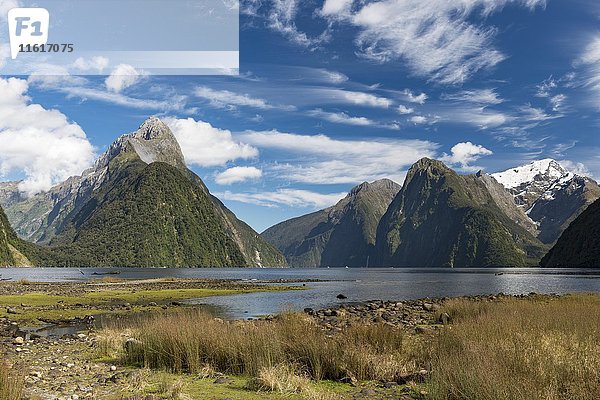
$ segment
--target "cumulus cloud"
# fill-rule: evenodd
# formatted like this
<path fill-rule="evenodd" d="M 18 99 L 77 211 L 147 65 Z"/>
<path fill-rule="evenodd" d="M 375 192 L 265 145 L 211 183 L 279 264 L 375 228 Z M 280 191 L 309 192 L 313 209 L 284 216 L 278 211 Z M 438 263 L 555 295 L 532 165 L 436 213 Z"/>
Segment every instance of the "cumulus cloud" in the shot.
<path fill-rule="evenodd" d="M 323 194 L 305 190 L 293 189 L 280 189 L 271 192 L 249 193 L 233 193 L 229 191 L 216 193 L 218 197 L 225 200 L 234 201 L 268 207 L 277 207 L 281 205 L 292 207 L 303 208 L 322 209 L 334 205 L 348 194 L 346 193 L 341 193 Z"/>
<path fill-rule="evenodd" d="M 407 107 L 403 105 L 400 105 L 398 108 L 398 112 L 401 114 L 405 115 L 407 114 L 411 114 L 415 111 L 413 110 L 415 109 Z"/>
<path fill-rule="evenodd" d="M 29 86 L 27 81 L 15 78 L 5 79 L 0 78 L 0 143 L 0 176 L 12 173 L 23 174 L 25 178 L 18 188 L 29 195 L 50 189 L 55 184 L 81 172 L 92 164 L 94 157 L 94 150 L 80 126 L 68 120 L 66 116 L 57 110 L 46 109 L 38 104 L 32 104 L 27 94 Z"/>
<path fill-rule="evenodd" d="M 419 115 L 415 116 L 414 116 L 409 119 L 410 122 L 416 125 L 420 125 L 425 124 L 429 121 L 428 120 L 425 116 Z"/>
<path fill-rule="evenodd" d="M 447 163 L 460 166 L 461 170 L 472 171 L 480 169 L 480 167 L 470 165 L 474 162 L 484 156 L 493 155 L 492 151 L 480 145 L 476 145 L 470 142 L 465 142 L 454 145 L 451 149 L 451 153 L 449 154 L 444 153 L 441 160 Z"/>
<path fill-rule="evenodd" d="M 406 88 L 403 92 L 403 94 L 408 102 L 420 104 L 424 104 L 428 98 L 428 95 L 425 93 L 421 93 L 417 95 L 410 90 Z"/>
<path fill-rule="evenodd" d="M 124 64 L 120 64 L 114 68 L 110 75 L 106 78 L 105 83 L 106 88 L 110 91 L 115 93 L 119 93 L 128 88 L 134 85 L 139 82 L 142 78 L 143 74 L 130 65 Z M 95 65 L 96 67 L 99 65 Z"/>
<path fill-rule="evenodd" d="M 335 139 L 325 135 L 304 135 L 274 131 L 252 132 L 241 133 L 240 138 L 250 144 L 262 148 L 278 150 L 281 155 L 280 162 L 267 166 L 269 173 L 279 178 L 296 182 L 315 184 L 352 184 L 386 178 L 402 181 L 407 167 L 422 157 L 435 157 L 437 144 L 423 140 L 388 139 L 374 137 L 367 140 L 353 140 Z"/>
<path fill-rule="evenodd" d="M 261 170 L 255 167 L 243 167 L 237 166 L 228 169 L 220 173 L 215 176 L 215 182 L 220 185 L 230 185 L 236 183 L 244 182 L 250 180 L 255 180 L 261 178 L 263 174 Z"/>
<path fill-rule="evenodd" d="M 259 153 L 257 149 L 250 145 L 236 141 L 230 131 L 213 127 L 211 124 L 201 121 L 197 121 L 192 118 L 185 119 L 167 118 L 163 121 L 170 127 L 176 137 L 181 147 L 187 163 L 192 165 L 196 165 L 202 167 L 211 167 L 223 165 L 230 161 L 241 159 L 251 159 L 257 157 Z"/>
<path fill-rule="evenodd" d="M 369 2 L 353 2 L 338 0 L 329 0 L 324 3 L 321 14 L 330 18 L 331 22 L 351 24 L 359 29 L 356 41 L 362 55 L 370 59 L 382 62 L 394 61 L 400 59 L 404 61 L 413 74 L 446 84 L 459 84 L 464 82 L 477 72 L 494 66 L 506 58 L 504 54 L 492 47 L 497 31 L 494 27 L 487 27 L 478 21 L 512 3 L 532 9 L 540 6 L 545 7 L 545 0 L 465 0 L 443 1 L 401 0 L 384 0 Z"/>

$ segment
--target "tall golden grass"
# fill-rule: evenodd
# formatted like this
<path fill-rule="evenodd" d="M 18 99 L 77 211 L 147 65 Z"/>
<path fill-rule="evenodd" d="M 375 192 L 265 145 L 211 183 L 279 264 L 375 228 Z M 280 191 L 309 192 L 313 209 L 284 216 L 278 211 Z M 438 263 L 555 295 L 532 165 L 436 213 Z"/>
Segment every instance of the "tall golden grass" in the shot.
<path fill-rule="evenodd" d="M 266 371 L 286 365 L 291 366 L 307 377 L 317 380 L 325 379 L 338 380 L 346 379 L 391 381 L 415 369 L 414 362 L 410 360 L 405 349 L 405 333 L 386 325 L 364 326 L 350 328 L 341 333 L 329 335 L 304 314 L 284 313 L 273 321 L 223 322 L 199 311 L 190 311 L 158 316 L 144 320 L 134 331 L 133 336 L 137 341 L 129 341 L 125 356 L 127 362 L 151 368 L 180 372 L 199 373 L 208 366 L 220 372 L 258 377 Z"/>
<path fill-rule="evenodd" d="M 0 400 L 20 400 L 22 395 L 23 383 L 21 377 L 11 371 L 4 361 L 0 359 Z"/>
<path fill-rule="evenodd" d="M 451 300 L 446 307 L 454 322 L 449 328 L 444 330 L 430 348 L 432 375 L 429 383 L 431 398 L 435 400 L 588 400 L 600 399 L 600 297 L 593 295 L 574 295 L 556 299 L 532 300 L 511 299 L 492 303 L 473 302 L 466 300 Z"/>

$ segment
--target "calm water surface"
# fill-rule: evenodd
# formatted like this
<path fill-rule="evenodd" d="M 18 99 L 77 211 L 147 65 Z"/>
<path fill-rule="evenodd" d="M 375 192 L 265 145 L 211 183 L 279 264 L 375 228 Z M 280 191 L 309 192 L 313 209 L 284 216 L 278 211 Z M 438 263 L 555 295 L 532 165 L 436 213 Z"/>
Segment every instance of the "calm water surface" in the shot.
<path fill-rule="evenodd" d="M 246 318 L 275 313 L 287 308 L 302 309 L 306 307 L 323 308 L 342 302 L 335 297 L 340 293 L 349 297 L 343 302 L 356 302 L 376 299 L 387 300 L 402 300 L 429 297 L 436 297 L 499 293 L 522 294 L 531 292 L 544 293 L 600 292 L 600 270 L 523 268 L 519 269 L 490 269 L 476 268 L 462 269 L 428 268 L 286 269 L 164 269 L 122 268 L 118 277 L 122 279 L 142 279 L 172 277 L 183 278 L 207 278 L 245 280 L 290 280 L 305 281 L 306 290 L 224 296 L 191 300 L 195 304 L 206 304 L 218 308 L 223 316 L 230 318 Z M 0 278 L 25 279 L 33 281 L 83 281 L 96 278 L 92 273 L 111 271 L 107 269 L 34 268 L 22 269 L 0 269 Z M 326 282 L 307 282 L 316 279 Z"/>

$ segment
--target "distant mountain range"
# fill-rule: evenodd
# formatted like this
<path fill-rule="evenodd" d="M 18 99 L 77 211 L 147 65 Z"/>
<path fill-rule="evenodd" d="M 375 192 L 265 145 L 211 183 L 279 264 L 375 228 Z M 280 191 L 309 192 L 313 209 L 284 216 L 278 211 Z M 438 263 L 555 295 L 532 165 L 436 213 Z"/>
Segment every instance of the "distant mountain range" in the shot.
<path fill-rule="evenodd" d="M 290 265 L 297 267 L 332 266 L 368 266 L 371 256 L 375 262 L 375 246 L 377 227 L 379 221 L 400 189 L 400 185 L 390 180 L 385 179 L 370 183 L 366 182 L 352 189 L 348 195 L 332 207 L 278 224 L 263 232 L 262 236 L 284 253 Z"/>
<path fill-rule="evenodd" d="M 549 244 L 555 242 L 572 221 L 578 216 L 592 203 L 600 197 L 600 187 L 597 182 L 587 177 L 573 173 L 556 161 L 551 159 L 544 159 L 529 164 L 491 175 L 514 196 L 515 201 L 537 225 L 539 239 L 544 243 Z"/>
<path fill-rule="evenodd" d="M 180 147 L 170 129 L 157 118 L 149 118 L 137 131 L 119 137 L 91 168 L 43 193 L 28 198 L 19 191 L 19 182 L 0 183 L 0 216 L 0 265 L 183 267 L 237 267 L 412 266 L 536 266 L 552 245 L 557 243 L 541 263 L 547 266 L 600 264 L 600 257 L 590 249 L 597 249 L 597 236 L 588 234 L 598 221 L 598 205 L 587 207 L 600 197 L 600 188 L 594 180 L 571 172 L 555 160 L 542 160 L 494 174 L 460 175 L 439 161 L 424 158 L 415 163 L 408 172 L 403 186 L 386 179 L 358 185 L 343 199 L 332 207 L 280 223 L 259 234 L 239 219 L 208 191 L 202 180 L 187 168 Z"/>
<path fill-rule="evenodd" d="M 262 235 L 280 250 L 292 266 L 481 266 L 518 266 L 537 265 L 541 258 L 566 227 L 596 199 L 600 198 L 600 187 L 592 179 L 572 173 L 554 160 L 543 160 L 495 174 L 459 175 L 439 161 L 424 159 L 414 164 L 408 173 L 403 186 L 393 185 L 395 194 L 391 200 L 390 190 L 383 190 L 380 181 L 370 184 L 361 201 L 357 196 L 364 184 L 352 190 L 337 206 L 277 224 Z M 366 235 L 364 226 L 376 227 Z M 369 216 L 373 219 L 365 224 L 365 216 Z"/>
<path fill-rule="evenodd" d="M 182 152 L 170 129 L 157 118 L 150 118 L 135 132 L 119 137 L 83 176 L 74 177 L 46 192 L 27 199 L 15 192 L 16 183 L 3 184 L 1 198 L 9 216 L 21 237 L 51 246 L 52 252 L 44 255 L 41 261 L 43 265 L 170 267 L 228 266 L 243 267 L 263 267 L 286 266 L 285 258 L 273 247 L 211 195 L 201 179 L 186 168 Z"/>

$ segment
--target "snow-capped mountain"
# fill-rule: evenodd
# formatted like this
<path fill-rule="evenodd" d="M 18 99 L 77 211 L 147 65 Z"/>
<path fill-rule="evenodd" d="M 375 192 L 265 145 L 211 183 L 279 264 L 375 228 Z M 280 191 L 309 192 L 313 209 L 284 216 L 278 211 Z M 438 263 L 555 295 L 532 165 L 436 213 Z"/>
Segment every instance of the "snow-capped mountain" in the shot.
<path fill-rule="evenodd" d="M 572 172 L 555 160 L 551 159 L 543 159 L 491 175 L 513 195 L 515 203 L 522 208 L 527 214 L 538 226 L 540 240 L 546 243 L 551 243 L 557 240 L 564 229 L 582 212 L 594 201 L 600 197 L 600 186 L 592 179 Z"/>

